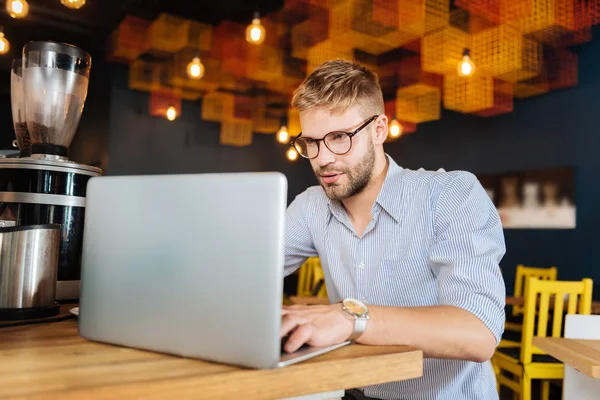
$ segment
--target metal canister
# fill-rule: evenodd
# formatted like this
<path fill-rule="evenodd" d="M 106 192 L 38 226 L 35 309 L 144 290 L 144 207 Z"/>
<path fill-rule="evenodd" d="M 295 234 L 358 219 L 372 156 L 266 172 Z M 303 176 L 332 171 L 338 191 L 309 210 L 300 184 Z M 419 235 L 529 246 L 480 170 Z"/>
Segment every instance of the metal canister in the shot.
<path fill-rule="evenodd" d="M 27 320 L 27 314 L 31 314 L 32 318 L 46 316 L 42 310 L 47 310 L 55 305 L 61 227 L 57 224 L 18 226 L 0 228 L 0 310 L 4 312 L 14 310 L 16 315 L 20 315 Z M 19 318 L 3 318 L 7 319 L 21 319 Z"/>

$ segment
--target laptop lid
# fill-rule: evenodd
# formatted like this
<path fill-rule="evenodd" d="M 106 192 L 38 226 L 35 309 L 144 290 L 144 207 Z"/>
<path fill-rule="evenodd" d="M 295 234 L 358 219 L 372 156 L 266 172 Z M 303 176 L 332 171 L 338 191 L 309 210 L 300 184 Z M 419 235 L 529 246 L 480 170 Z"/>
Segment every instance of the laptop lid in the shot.
<path fill-rule="evenodd" d="M 83 248 L 79 330 L 80 335 L 91 340 L 232 364 L 258 368 L 276 367 L 280 356 L 280 333 L 284 252 L 284 222 L 288 182 L 283 174 L 271 172 L 149 176 L 103 177 L 92 178 L 88 184 Z"/>

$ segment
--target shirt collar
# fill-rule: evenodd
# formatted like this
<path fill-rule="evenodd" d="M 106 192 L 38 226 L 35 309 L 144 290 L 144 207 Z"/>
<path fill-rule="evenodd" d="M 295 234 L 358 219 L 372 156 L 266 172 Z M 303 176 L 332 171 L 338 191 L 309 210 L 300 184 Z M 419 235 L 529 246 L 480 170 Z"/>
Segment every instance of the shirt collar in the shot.
<path fill-rule="evenodd" d="M 377 204 L 389 214 L 396 222 L 400 222 L 401 216 L 401 205 L 402 203 L 400 185 L 401 185 L 403 168 L 400 167 L 390 156 L 386 154 L 386 157 L 388 161 L 388 169 L 381 189 L 375 202 Z M 331 199 L 327 198 L 328 203 L 331 213 L 339 219 L 345 213 L 343 205 L 338 201 L 332 201 Z"/>
<path fill-rule="evenodd" d="M 401 218 L 402 200 L 401 192 L 402 174 L 403 170 L 390 156 L 386 154 L 389 163 L 388 170 L 381 189 L 377 197 L 376 201 L 396 222 L 400 222 Z"/>

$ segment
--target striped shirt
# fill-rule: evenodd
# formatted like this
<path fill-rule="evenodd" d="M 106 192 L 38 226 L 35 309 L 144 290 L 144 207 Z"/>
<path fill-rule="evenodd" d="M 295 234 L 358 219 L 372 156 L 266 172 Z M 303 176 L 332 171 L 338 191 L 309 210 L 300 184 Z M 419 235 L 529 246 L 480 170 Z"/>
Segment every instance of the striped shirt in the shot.
<path fill-rule="evenodd" d="M 502 226 L 496 208 L 475 176 L 465 171 L 417 171 L 400 168 L 388 155 L 389 167 L 384 183 L 372 209 L 372 219 L 361 237 L 356 232 L 341 202 L 329 200 L 320 186 L 311 187 L 294 199 L 286 212 L 285 274 L 290 275 L 310 256 L 319 256 L 323 267 L 327 292 L 332 303 L 350 297 L 360 299 L 367 304 L 404 307 L 451 305 L 471 312 L 489 328 L 499 342 L 504 326 L 505 285 L 498 265 L 505 250 Z M 422 378 L 384 384 L 363 388 L 366 396 L 382 399 L 498 399 L 491 362 L 481 363 L 447 359 L 424 359 Z"/>

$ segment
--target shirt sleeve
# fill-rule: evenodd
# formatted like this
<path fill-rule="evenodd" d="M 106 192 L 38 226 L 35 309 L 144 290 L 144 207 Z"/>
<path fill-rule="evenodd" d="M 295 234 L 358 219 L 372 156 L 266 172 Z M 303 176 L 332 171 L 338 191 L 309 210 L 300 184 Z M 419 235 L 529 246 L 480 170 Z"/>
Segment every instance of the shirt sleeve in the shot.
<path fill-rule="evenodd" d="M 285 257 L 284 276 L 290 275 L 305 262 L 308 257 L 316 256 L 317 254 L 309 227 L 307 211 L 309 206 L 309 192 L 305 191 L 294 199 L 286 211 L 285 246 Z"/>
<path fill-rule="evenodd" d="M 437 277 L 438 304 L 455 306 L 470 312 L 481 320 L 492 331 L 498 344 L 504 330 L 504 311 L 506 295 L 505 287 L 499 264 L 505 252 L 504 236 L 500 218 L 493 203 L 482 186 L 473 174 L 466 172 L 454 172 L 448 184 L 442 189 L 435 207 L 435 241 L 430 252 L 430 264 Z"/>

